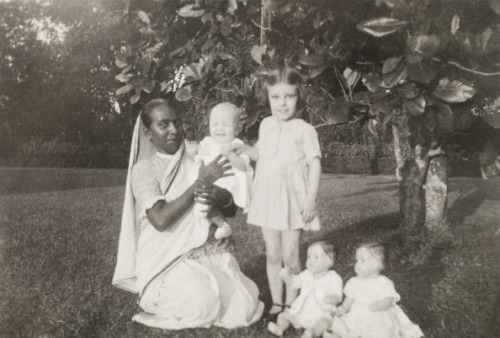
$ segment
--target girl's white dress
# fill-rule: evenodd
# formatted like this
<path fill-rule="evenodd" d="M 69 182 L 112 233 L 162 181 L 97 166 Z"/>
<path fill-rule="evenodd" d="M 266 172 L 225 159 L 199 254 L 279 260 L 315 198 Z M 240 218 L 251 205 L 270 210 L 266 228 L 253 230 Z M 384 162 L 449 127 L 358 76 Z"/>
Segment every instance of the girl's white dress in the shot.
<path fill-rule="evenodd" d="M 307 224 L 303 221 L 301 213 L 307 195 L 308 169 L 309 161 L 321 155 L 317 133 L 313 126 L 298 118 L 282 122 L 272 115 L 262 121 L 259 128 L 259 139 L 256 145 L 259 153 L 252 190 L 250 205 L 248 213 L 248 223 L 277 230 L 293 230 L 297 229 L 314 230 L 320 230 L 320 223 L 317 217 Z"/>
<path fill-rule="evenodd" d="M 396 291 L 393 282 L 388 278 L 382 275 L 372 278 L 361 278 L 357 276 L 350 279 L 346 284 L 344 290 L 345 295 L 355 301 L 349 311 L 344 315 L 340 317 L 335 317 L 332 326 L 332 331 L 344 338 L 417 338 L 424 336 L 418 325 L 412 323 L 408 317 L 396 303 L 386 311 L 373 311 L 369 309 L 369 305 L 375 301 L 389 297 L 395 298 L 395 303 L 400 300 L 400 296 Z"/>
<path fill-rule="evenodd" d="M 292 320 L 292 325 L 297 328 L 311 328 L 317 320 L 326 317 L 331 318 L 331 312 L 336 307 L 325 302 L 325 297 L 328 296 L 338 295 L 341 299 L 342 295 L 342 289 L 343 283 L 341 277 L 334 271 L 330 270 L 322 277 L 315 279 L 312 272 L 305 270 L 298 275 L 293 275 L 293 281 L 291 286 L 296 289 L 300 288 L 300 293 L 288 312 Z"/>

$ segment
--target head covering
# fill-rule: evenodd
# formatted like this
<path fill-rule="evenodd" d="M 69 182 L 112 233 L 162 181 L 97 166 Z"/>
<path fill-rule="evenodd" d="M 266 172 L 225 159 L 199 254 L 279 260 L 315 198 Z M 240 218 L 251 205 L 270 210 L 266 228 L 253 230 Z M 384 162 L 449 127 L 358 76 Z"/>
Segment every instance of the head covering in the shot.
<path fill-rule="evenodd" d="M 112 284 L 131 292 L 139 292 L 135 288 L 135 265 L 136 243 L 139 227 L 136 216 L 133 194 L 132 193 L 131 176 L 132 168 L 134 164 L 155 154 L 156 150 L 154 146 L 147 138 L 144 131 L 144 127 L 139 114 L 134 128 L 131 146 L 126 184 L 124 203 L 123 208 L 116 267 Z"/>

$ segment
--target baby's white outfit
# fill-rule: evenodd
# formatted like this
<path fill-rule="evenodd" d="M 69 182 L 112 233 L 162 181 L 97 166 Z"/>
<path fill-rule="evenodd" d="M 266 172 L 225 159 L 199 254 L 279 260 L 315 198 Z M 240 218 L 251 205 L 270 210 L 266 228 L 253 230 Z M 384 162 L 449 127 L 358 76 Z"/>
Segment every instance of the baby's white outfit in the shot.
<path fill-rule="evenodd" d="M 296 300 L 292 303 L 290 310 L 288 312 L 292 317 L 292 325 L 297 328 L 312 328 L 315 323 L 320 319 L 326 317 L 331 318 L 331 312 L 335 310 L 336 306 L 329 304 L 325 302 L 325 297 L 336 295 L 341 299 L 343 283 L 341 277 L 335 271 L 330 270 L 324 275 L 315 279 L 313 274 L 308 270 L 304 270 L 298 275 L 292 275 L 293 278 L 291 287 L 296 289 L 300 288 L 300 293 Z"/>
<path fill-rule="evenodd" d="M 233 175 L 218 179 L 214 184 L 229 191 L 232 195 L 234 203 L 245 212 L 247 211 L 250 201 L 250 191 L 252 184 L 253 175 L 254 171 L 250 163 L 249 157 L 245 155 L 238 155 L 243 158 L 246 164 L 246 171 L 243 171 L 232 168 Z M 194 167 L 192 174 L 195 180 L 198 175 L 199 168 L 202 162 L 206 165 L 214 160 L 217 156 L 221 154 L 221 145 L 215 142 L 213 138 L 207 135 L 200 143 L 198 147 L 198 152 L 195 158 L 195 162 L 199 162 Z M 195 206 L 195 210 L 202 214 L 206 214 L 206 206 L 196 203 Z M 239 139 L 235 138 L 231 143 L 241 144 L 245 144 Z"/>
<path fill-rule="evenodd" d="M 400 307 L 395 303 L 400 300 L 400 296 L 396 291 L 393 282 L 385 276 L 380 275 L 373 278 L 361 278 L 357 276 L 350 279 L 346 284 L 344 291 L 345 295 L 355 301 L 349 311 L 341 317 L 335 317 L 332 327 L 332 331 L 344 338 L 418 338 L 424 336 L 418 325 L 414 324 L 410 320 Z M 383 311 L 373 311 L 368 308 L 374 301 L 383 299 L 388 297 L 395 298 L 394 305 L 387 310 Z"/>

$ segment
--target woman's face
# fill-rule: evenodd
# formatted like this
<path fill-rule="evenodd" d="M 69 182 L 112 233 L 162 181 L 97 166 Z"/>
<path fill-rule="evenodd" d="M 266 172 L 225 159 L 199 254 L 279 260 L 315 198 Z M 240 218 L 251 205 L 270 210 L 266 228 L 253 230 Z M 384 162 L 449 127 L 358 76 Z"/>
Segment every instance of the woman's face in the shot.
<path fill-rule="evenodd" d="M 146 130 L 146 134 L 147 136 L 155 146 L 158 151 L 167 154 L 174 154 L 179 148 L 184 138 L 184 134 L 181 121 L 177 114 L 170 108 L 166 106 L 159 106 L 150 113 L 151 125 Z"/>

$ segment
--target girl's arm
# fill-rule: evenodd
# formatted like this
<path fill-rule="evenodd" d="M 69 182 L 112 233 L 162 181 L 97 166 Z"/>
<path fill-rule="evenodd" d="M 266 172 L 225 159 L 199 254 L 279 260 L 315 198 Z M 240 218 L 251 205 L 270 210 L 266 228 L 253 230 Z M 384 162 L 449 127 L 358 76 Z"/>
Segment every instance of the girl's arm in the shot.
<path fill-rule="evenodd" d="M 251 160 L 255 162 L 258 161 L 259 157 L 258 149 L 255 147 L 244 144 L 236 144 L 232 143 L 231 146 L 230 151 L 234 151 L 236 154 L 240 155 L 242 154 L 248 156 Z"/>
<path fill-rule="evenodd" d="M 195 189 L 205 186 L 210 186 L 218 179 L 230 175 L 226 172 L 231 169 L 227 160 L 217 163 L 222 158 L 219 156 L 207 165 L 201 165 L 198 178 L 188 189 L 177 198 L 171 201 L 160 200 L 155 203 L 152 208 L 148 209 L 146 212 L 147 217 L 150 222 L 157 230 L 162 232 L 169 229 L 172 226 L 181 218 L 194 203 Z"/>
<path fill-rule="evenodd" d="M 308 191 L 304 207 L 302 211 L 302 217 L 306 223 L 312 221 L 316 214 L 316 198 L 318 193 L 321 174 L 321 165 L 319 157 L 315 157 L 309 161 L 308 165 L 309 169 L 308 182 Z"/>
<path fill-rule="evenodd" d="M 342 304 L 337 309 L 336 314 L 337 316 L 341 316 L 348 312 L 354 302 L 354 299 L 347 297 L 346 297 Z"/>
<path fill-rule="evenodd" d="M 241 155 L 237 153 L 236 149 L 232 144 L 228 144 L 228 145 L 222 147 L 221 152 L 221 154 L 225 156 L 230 162 L 235 169 L 242 171 L 246 171 L 247 169 L 247 162 Z"/>
<path fill-rule="evenodd" d="M 388 309 L 394 305 L 396 299 L 393 297 L 388 297 L 381 299 L 377 300 L 370 304 L 369 308 L 373 311 L 384 311 Z"/>

